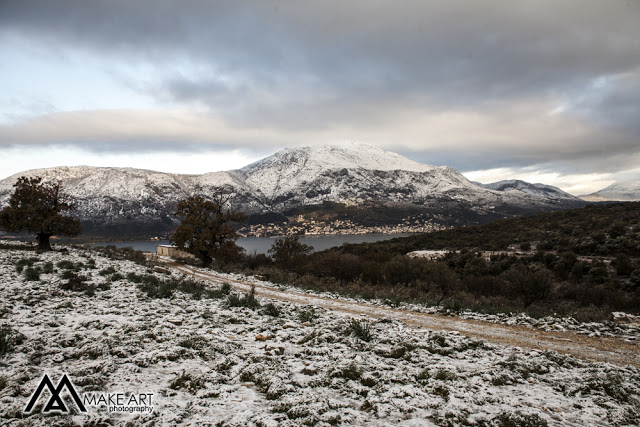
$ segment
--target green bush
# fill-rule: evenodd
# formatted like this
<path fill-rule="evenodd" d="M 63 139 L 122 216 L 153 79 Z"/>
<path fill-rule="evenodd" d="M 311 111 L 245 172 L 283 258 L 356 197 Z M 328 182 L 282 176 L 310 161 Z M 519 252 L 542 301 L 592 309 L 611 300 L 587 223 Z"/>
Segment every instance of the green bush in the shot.
<path fill-rule="evenodd" d="M 274 317 L 280 317 L 281 315 L 281 311 L 278 306 L 273 303 L 270 302 L 264 306 L 263 311 L 264 314 Z"/>
<path fill-rule="evenodd" d="M 12 350 L 14 346 L 22 344 L 27 338 L 21 333 L 15 330 L 9 325 L 0 325 L 0 357 L 4 356 L 4 355 Z"/>
<path fill-rule="evenodd" d="M 537 414 L 524 414 L 519 411 L 514 412 L 503 412 L 495 418 L 496 425 L 500 427 L 548 427 L 548 422 Z"/>
<path fill-rule="evenodd" d="M 24 274 L 25 280 L 30 281 L 38 281 L 40 278 L 40 269 L 37 267 L 28 267 L 25 271 L 24 269 Z"/>
<path fill-rule="evenodd" d="M 53 263 L 51 262 L 46 262 L 43 266 L 41 270 L 42 273 L 45 274 L 50 274 L 54 272 Z"/>
<path fill-rule="evenodd" d="M 36 257 L 32 257 L 28 258 L 23 258 L 17 261 L 16 266 L 16 270 L 18 273 L 22 273 L 25 267 L 33 267 L 34 264 L 40 260 Z"/>
<path fill-rule="evenodd" d="M 438 369 L 434 376 L 434 379 L 445 381 L 451 381 L 457 379 L 457 375 L 453 372 L 445 369 Z"/>
<path fill-rule="evenodd" d="M 301 322 L 305 323 L 309 322 L 309 323 L 313 322 L 316 318 L 315 308 L 311 307 L 307 307 L 299 312 L 298 314 L 298 318 Z"/>
<path fill-rule="evenodd" d="M 140 278 L 140 282 L 137 284 L 137 288 L 151 298 L 171 298 L 176 287 L 175 283 L 170 280 L 161 280 L 153 275 L 145 275 Z"/>
<path fill-rule="evenodd" d="M 250 292 L 241 296 L 234 294 L 229 294 L 227 298 L 226 305 L 229 307 L 245 307 L 254 310 L 260 307 L 261 305 L 255 296 L 255 286 L 252 286 Z"/>
<path fill-rule="evenodd" d="M 218 299 L 229 295 L 231 291 L 231 287 L 228 283 L 224 282 L 219 288 L 215 289 L 208 289 L 205 293 L 206 298 Z"/>
<path fill-rule="evenodd" d="M 330 375 L 330 377 L 338 378 L 342 378 L 352 380 L 358 380 L 362 377 L 363 370 L 356 365 L 354 362 L 344 367 L 339 368 L 333 371 Z"/>
<path fill-rule="evenodd" d="M 113 281 L 117 281 L 121 280 L 125 278 L 121 273 L 117 272 L 111 275 L 110 279 L 113 283 Z"/>
<path fill-rule="evenodd" d="M 68 260 L 64 260 L 57 262 L 56 265 L 59 269 L 68 270 L 72 270 L 77 269 L 77 267 L 72 261 Z"/>
<path fill-rule="evenodd" d="M 371 341 L 373 337 L 371 332 L 370 325 L 368 321 L 364 320 L 351 319 L 345 331 L 346 335 L 352 335 L 364 341 Z"/>
<path fill-rule="evenodd" d="M 182 374 L 177 377 L 170 383 L 169 388 L 176 390 L 185 390 L 193 394 L 194 394 L 199 390 L 205 387 L 205 380 L 201 377 L 183 371 Z"/>
<path fill-rule="evenodd" d="M 62 279 L 67 280 L 77 276 L 77 273 L 71 270 L 63 270 L 60 276 Z"/>
<path fill-rule="evenodd" d="M 100 270 L 98 274 L 102 276 L 107 276 L 116 273 L 116 269 L 112 266 L 108 266 L 110 267 Z"/>
<path fill-rule="evenodd" d="M 86 282 L 90 279 L 84 275 L 80 275 L 75 272 L 70 271 L 66 271 L 63 275 L 68 279 L 67 282 L 62 283 L 58 286 L 64 290 L 68 290 L 76 292 L 84 292 L 88 296 L 93 296 L 95 293 L 95 285 L 91 283 Z"/>

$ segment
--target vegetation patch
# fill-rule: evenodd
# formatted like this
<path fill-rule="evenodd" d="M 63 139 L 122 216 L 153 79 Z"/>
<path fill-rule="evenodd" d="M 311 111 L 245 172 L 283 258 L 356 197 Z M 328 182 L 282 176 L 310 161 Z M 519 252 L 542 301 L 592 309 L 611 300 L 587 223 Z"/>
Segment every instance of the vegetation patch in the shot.
<path fill-rule="evenodd" d="M 373 339 L 373 335 L 371 331 L 370 323 L 366 320 L 350 319 L 350 320 L 345 331 L 345 334 L 354 336 L 364 341 L 370 341 Z"/>
<path fill-rule="evenodd" d="M 4 325 L 0 325 L 0 358 L 6 354 L 11 351 L 16 346 L 22 344 L 26 340 L 26 336 L 11 327 L 11 326 L 3 324 Z"/>
<path fill-rule="evenodd" d="M 250 309 L 255 310 L 261 306 L 260 302 L 259 302 L 255 296 L 255 286 L 252 286 L 249 292 L 244 294 L 241 296 L 235 293 L 231 293 L 227 296 L 226 305 L 229 307 L 245 307 Z"/>

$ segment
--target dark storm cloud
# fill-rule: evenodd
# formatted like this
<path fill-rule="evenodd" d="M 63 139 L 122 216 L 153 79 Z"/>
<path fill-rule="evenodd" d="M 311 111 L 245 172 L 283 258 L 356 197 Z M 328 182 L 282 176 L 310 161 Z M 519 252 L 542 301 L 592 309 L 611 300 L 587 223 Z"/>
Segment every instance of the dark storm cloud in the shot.
<path fill-rule="evenodd" d="M 480 143 L 471 137 L 446 147 L 425 137 L 421 143 L 419 132 L 398 136 L 409 149 L 426 156 L 438 156 L 453 166 L 492 166 L 501 162 L 523 165 L 556 159 L 591 159 L 593 168 L 601 163 L 603 150 L 615 155 L 637 152 L 640 94 L 640 2 L 634 0 L 438 1 L 280 1 L 132 0 L 53 1 L 5 0 L 0 3 L 0 28 L 48 42 L 52 49 L 77 49 L 118 60 L 148 61 L 160 70 L 174 63 L 188 64 L 174 73 L 169 72 L 145 88 L 163 101 L 202 105 L 235 126 L 251 125 L 290 131 L 359 128 L 366 137 L 368 125 L 402 126 L 403 119 L 447 111 L 473 111 L 500 122 L 525 121 L 510 114 L 505 105 L 526 103 L 533 98 L 564 105 L 556 114 L 567 119 L 567 125 L 585 130 L 566 136 L 555 126 L 546 126 L 546 106 L 530 113 L 540 117 L 537 124 L 513 128 L 511 145 L 487 135 Z M 398 141 L 387 141 L 389 149 Z"/>

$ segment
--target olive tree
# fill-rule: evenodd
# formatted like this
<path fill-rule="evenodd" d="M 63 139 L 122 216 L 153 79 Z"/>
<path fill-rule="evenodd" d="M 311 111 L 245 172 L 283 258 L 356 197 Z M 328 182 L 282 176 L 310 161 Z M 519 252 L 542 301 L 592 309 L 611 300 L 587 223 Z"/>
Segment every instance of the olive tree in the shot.
<path fill-rule="evenodd" d="M 297 261 L 301 260 L 303 256 L 308 255 L 313 249 L 313 247 L 300 242 L 298 236 L 288 236 L 277 240 L 276 240 L 272 246 L 268 251 L 269 255 L 273 258 L 274 262 L 282 267 L 289 268 L 295 265 Z"/>
<path fill-rule="evenodd" d="M 203 266 L 208 267 L 214 259 L 219 259 L 223 261 L 230 261 L 236 259 L 242 251 L 235 243 L 238 237 L 237 226 L 246 219 L 246 214 L 226 207 L 228 200 L 218 194 L 212 200 L 208 200 L 201 196 L 191 196 L 181 201 L 177 204 L 175 216 L 181 221 L 170 240 L 180 249 L 192 254 L 202 262 Z"/>
<path fill-rule="evenodd" d="M 15 189 L 9 200 L 9 205 L 0 210 L 0 228 L 6 231 L 15 232 L 25 231 L 30 232 L 36 232 L 39 250 L 51 250 L 50 237 L 55 235 L 64 236 L 75 236 L 81 232 L 80 219 L 63 214 L 75 209 L 63 194 L 61 184 L 57 182 L 44 182 L 41 177 L 24 177 L 19 178 L 14 185 Z"/>

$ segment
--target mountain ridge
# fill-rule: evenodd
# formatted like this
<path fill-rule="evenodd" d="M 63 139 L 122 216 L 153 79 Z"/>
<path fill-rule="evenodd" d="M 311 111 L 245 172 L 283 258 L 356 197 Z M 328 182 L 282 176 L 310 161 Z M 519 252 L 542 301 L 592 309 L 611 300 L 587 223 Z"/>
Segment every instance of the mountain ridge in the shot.
<path fill-rule="evenodd" d="M 352 144 L 345 147 L 333 145 L 288 148 L 237 170 L 207 173 L 198 175 L 169 173 L 133 168 L 70 166 L 32 170 L 19 173 L 0 181 L 0 205 L 6 203 L 12 191 L 12 186 L 19 176 L 42 176 L 46 180 L 60 180 L 65 190 L 76 202 L 80 216 L 89 227 L 108 227 L 130 224 L 154 224 L 161 228 L 170 228 L 176 224 L 173 215 L 177 201 L 194 194 L 210 197 L 219 192 L 229 193 L 233 206 L 250 214 L 281 213 L 305 206 L 314 206 L 329 202 L 335 202 L 350 205 L 407 206 L 413 209 L 424 209 L 435 215 L 439 212 L 451 217 L 465 215 L 460 209 L 483 221 L 483 217 L 490 218 L 577 206 L 585 202 L 566 193 L 566 197 L 557 197 L 557 193 L 528 191 L 509 189 L 501 191 L 474 184 L 453 168 L 419 163 L 395 153 L 362 144 Z"/>

